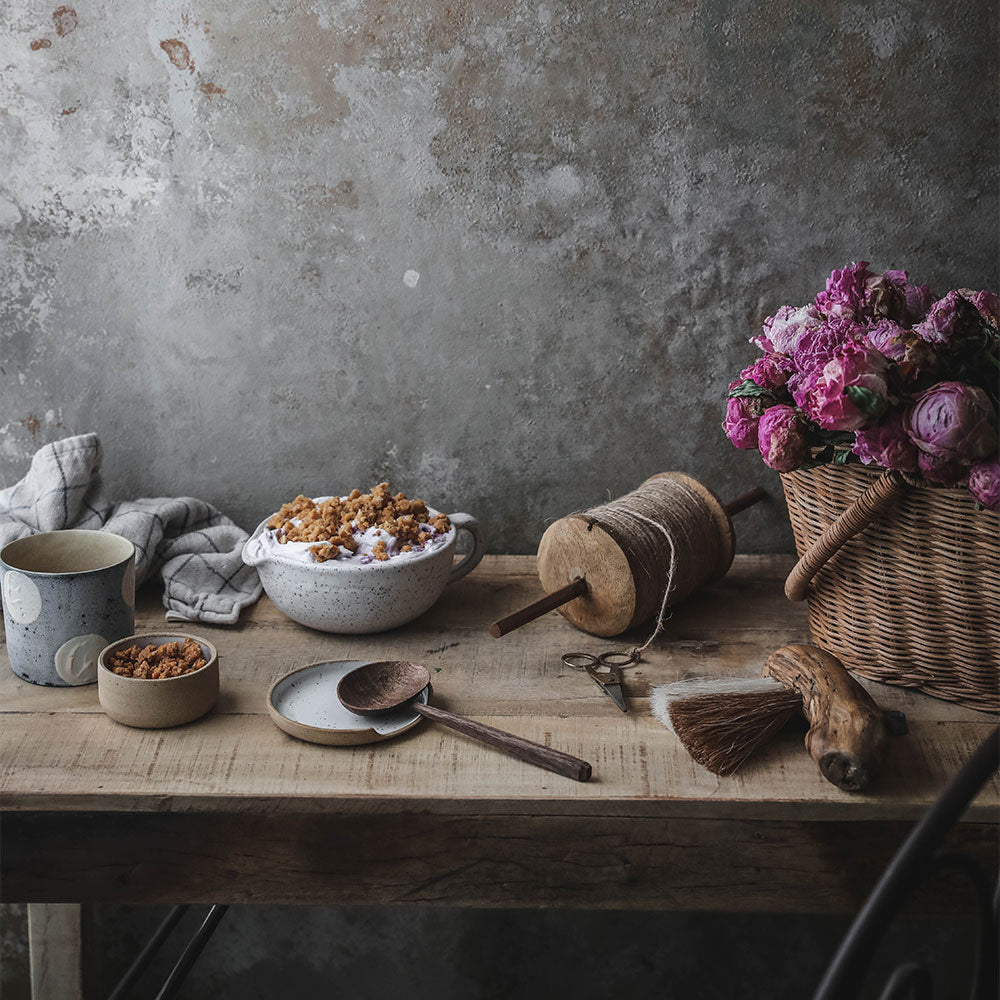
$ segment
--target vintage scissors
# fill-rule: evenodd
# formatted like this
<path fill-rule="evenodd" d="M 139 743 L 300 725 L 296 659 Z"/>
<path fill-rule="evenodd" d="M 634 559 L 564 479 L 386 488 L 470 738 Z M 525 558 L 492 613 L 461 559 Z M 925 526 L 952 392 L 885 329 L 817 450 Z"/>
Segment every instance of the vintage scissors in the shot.
<path fill-rule="evenodd" d="M 628 712 L 622 684 L 623 678 L 622 667 L 637 661 L 639 657 L 633 652 L 622 652 L 608 651 L 597 656 L 587 653 L 574 652 L 563 654 L 561 658 L 563 663 L 572 668 L 586 671 L 602 690 L 623 712 Z"/>

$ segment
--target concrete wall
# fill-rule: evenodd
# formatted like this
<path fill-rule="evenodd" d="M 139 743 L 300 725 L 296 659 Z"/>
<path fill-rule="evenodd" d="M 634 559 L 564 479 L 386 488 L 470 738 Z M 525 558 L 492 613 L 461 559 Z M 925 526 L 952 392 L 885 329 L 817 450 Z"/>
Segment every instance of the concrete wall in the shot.
<path fill-rule="evenodd" d="M 191 493 L 209 499 L 248 527 L 294 494 L 364 487 L 383 477 L 448 509 L 469 509 L 489 522 L 495 551 L 532 552 L 547 520 L 631 488 L 655 470 L 685 468 L 727 494 L 754 480 L 777 484 L 754 456 L 734 452 L 719 430 L 722 392 L 751 350 L 745 340 L 778 304 L 806 300 L 832 267 L 862 256 L 883 267 L 903 265 L 936 288 L 997 285 L 996 7 L 987 0 L 923 0 L 561 3 L 518 0 L 446 0 L 241 3 L 79 1 L 74 16 L 30 0 L 6 0 L 0 7 L 0 285 L 2 336 L 0 483 L 15 481 L 38 444 L 75 431 L 98 430 L 106 444 L 108 481 L 119 495 Z M 745 516 L 744 550 L 790 547 L 779 503 Z"/>

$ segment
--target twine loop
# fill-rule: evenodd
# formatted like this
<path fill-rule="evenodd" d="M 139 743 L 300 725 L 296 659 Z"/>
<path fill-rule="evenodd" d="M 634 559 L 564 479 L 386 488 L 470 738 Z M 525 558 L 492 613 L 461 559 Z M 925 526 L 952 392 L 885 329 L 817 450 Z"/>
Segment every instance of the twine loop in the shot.
<path fill-rule="evenodd" d="M 731 543 L 719 530 L 718 510 L 713 498 L 684 479 L 665 476 L 649 480 L 630 493 L 582 513 L 582 517 L 606 531 L 626 555 L 634 580 L 636 592 L 635 621 L 644 621 L 656 613 L 655 627 L 645 643 L 629 650 L 630 662 L 637 662 L 661 632 L 668 620 L 671 601 L 683 598 L 708 581 L 723 557 L 723 548 Z"/>

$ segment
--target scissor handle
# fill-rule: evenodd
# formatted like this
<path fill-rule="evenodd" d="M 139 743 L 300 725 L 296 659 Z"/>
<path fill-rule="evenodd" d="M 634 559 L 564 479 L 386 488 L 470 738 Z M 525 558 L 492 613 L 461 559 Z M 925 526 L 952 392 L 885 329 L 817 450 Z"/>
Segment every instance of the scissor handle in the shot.
<path fill-rule="evenodd" d="M 620 673 L 620 668 L 638 661 L 640 655 L 634 650 L 629 652 L 615 651 L 609 651 L 596 656 L 590 653 L 574 652 L 563 654 L 561 658 L 563 663 L 575 669 L 586 670 L 593 674 L 596 668 L 602 668 L 608 671 L 613 675 L 616 671 Z"/>
<path fill-rule="evenodd" d="M 564 664 L 575 669 L 583 670 L 597 666 L 599 662 L 599 658 L 589 653 L 577 652 L 563 653 L 561 659 Z"/>
<path fill-rule="evenodd" d="M 640 657 L 638 650 L 633 650 L 629 652 L 615 651 L 610 651 L 603 653 L 597 658 L 597 662 L 601 665 L 607 667 L 623 667 L 638 661 Z"/>

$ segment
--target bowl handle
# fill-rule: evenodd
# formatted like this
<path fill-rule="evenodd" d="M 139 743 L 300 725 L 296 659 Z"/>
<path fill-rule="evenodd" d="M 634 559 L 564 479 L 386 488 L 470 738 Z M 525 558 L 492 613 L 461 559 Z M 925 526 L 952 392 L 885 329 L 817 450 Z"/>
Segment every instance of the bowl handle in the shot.
<path fill-rule="evenodd" d="M 846 542 L 861 532 L 889 509 L 906 489 L 907 483 L 899 472 L 889 471 L 882 475 L 846 508 L 801 557 L 786 579 L 785 594 L 791 601 L 801 601 L 806 598 L 809 584 L 824 565 Z"/>
<path fill-rule="evenodd" d="M 478 565 L 485 553 L 486 541 L 485 534 L 480 524 L 476 518 L 466 513 L 456 513 L 448 515 L 449 519 L 456 530 L 465 530 L 472 536 L 473 546 L 470 552 L 456 565 L 452 568 L 448 579 L 448 583 L 454 582 L 467 574 Z"/>

